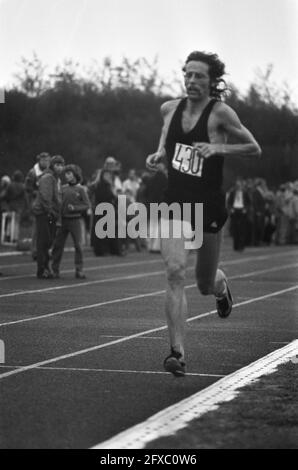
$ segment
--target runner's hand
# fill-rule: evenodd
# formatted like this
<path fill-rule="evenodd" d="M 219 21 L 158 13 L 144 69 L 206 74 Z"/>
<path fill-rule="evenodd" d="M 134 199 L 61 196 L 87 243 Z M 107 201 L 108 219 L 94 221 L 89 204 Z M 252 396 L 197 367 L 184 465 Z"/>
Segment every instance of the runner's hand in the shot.
<path fill-rule="evenodd" d="M 163 160 L 163 156 L 161 153 L 157 152 L 153 154 L 151 154 L 149 155 L 146 160 L 146 167 L 151 171 L 158 171 L 159 167 L 158 166 Z"/>
<path fill-rule="evenodd" d="M 199 151 L 200 156 L 205 157 L 203 158 L 208 158 L 212 156 L 221 154 L 222 152 L 222 144 L 216 144 L 200 142 L 196 142 L 192 145 Z"/>

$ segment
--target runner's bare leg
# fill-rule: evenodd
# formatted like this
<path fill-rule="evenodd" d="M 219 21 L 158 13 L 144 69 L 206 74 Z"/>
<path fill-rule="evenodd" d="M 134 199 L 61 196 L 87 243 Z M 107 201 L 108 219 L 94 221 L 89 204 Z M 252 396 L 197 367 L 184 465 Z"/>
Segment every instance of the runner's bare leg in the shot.
<path fill-rule="evenodd" d="M 165 262 L 166 269 L 167 283 L 165 307 L 167 321 L 170 339 L 170 344 L 173 349 L 181 353 L 184 358 L 184 348 L 185 322 L 187 314 L 187 304 L 184 286 L 188 253 L 189 250 L 186 250 L 184 245 L 185 241 L 183 237 L 180 239 L 177 238 L 161 239 L 161 252 Z"/>

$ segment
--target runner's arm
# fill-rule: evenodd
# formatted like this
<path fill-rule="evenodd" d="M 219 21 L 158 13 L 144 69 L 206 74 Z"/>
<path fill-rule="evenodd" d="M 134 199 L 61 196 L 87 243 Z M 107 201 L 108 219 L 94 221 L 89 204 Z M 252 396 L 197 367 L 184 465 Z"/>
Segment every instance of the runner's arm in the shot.
<path fill-rule="evenodd" d="M 219 134 L 224 134 L 227 138 L 227 143 L 217 143 L 215 138 L 213 142 L 211 137 L 211 144 L 205 143 L 198 143 L 196 146 L 203 157 L 207 158 L 213 155 L 232 156 L 261 156 L 261 148 L 249 130 L 243 126 L 239 118 L 234 110 L 221 102 L 221 106 L 216 110 L 215 123 Z"/>
<path fill-rule="evenodd" d="M 146 165 L 148 169 L 153 171 L 157 171 L 158 169 L 157 165 L 162 162 L 166 163 L 165 162 L 166 153 L 165 149 L 165 145 L 169 126 L 171 119 L 179 101 L 180 100 L 174 100 L 163 103 L 161 107 L 161 113 L 163 120 L 163 125 L 159 141 L 158 148 L 156 152 L 148 156 L 146 161 Z"/>

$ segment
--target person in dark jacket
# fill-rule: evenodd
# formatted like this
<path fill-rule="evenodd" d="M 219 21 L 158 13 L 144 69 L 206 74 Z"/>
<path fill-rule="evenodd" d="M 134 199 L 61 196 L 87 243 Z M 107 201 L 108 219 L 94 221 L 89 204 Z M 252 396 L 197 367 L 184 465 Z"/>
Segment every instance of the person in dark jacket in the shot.
<path fill-rule="evenodd" d="M 44 171 L 48 169 L 50 164 L 51 158 L 50 154 L 46 152 L 42 152 L 36 156 L 36 163 L 29 171 L 26 176 L 25 181 L 25 187 L 27 203 L 32 213 L 33 205 L 37 195 L 38 189 L 39 180 L 42 175 Z M 36 260 L 37 255 L 36 240 L 36 228 L 35 217 L 33 217 L 32 224 L 32 228 L 31 239 L 32 237 L 31 246 L 31 252 L 33 260 Z"/>
<path fill-rule="evenodd" d="M 96 185 L 94 189 L 94 196 L 95 206 L 101 203 L 109 203 L 113 205 L 116 210 L 117 204 L 117 198 L 113 190 L 113 174 L 110 170 L 104 169 L 101 172 L 99 180 Z M 95 231 L 95 227 L 98 221 L 102 216 L 95 215 L 94 220 L 94 225 L 92 231 L 92 244 L 94 252 L 96 256 L 103 256 L 106 254 L 123 255 L 123 240 L 118 239 L 117 237 L 113 239 L 111 238 L 107 238 L 101 239 L 97 237 Z M 116 229 L 118 222 L 116 219 Z"/>
<path fill-rule="evenodd" d="M 37 277 L 41 279 L 48 279 L 53 277 L 49 267 L 49 250 L 53 243 L 56 231 L 56 223 L 60 217 L 61 203 L 61 182 L 59 178 L 63 171 L 65 164 L 62 156 L 57 155 L 52 157 L 49 169 L 45 171 L 39 180 L 38 190 L 33 205 L 33 212 L 36 218 L 37 253 Z"/>
<path fill-rule="evenodd" d="M 60 278 L 59 269 L 63 254 L 65 243 L 69 233 L 71 234 L 75 249 L 75 277 L 82 280 L 86 277 L 83 273 L 83 261 L 82 238 L 82 213 L 86 211 L 90 208 L 90 202 L 85 189 L 81 186 L 82 176 L 81 171 L 79 167 L 73 164 L 65 166 L 65 176 L 67 184 L 62 187 L 62 198 L 61 221 L 61 226 L 58 228 L 52 251 L 52 268 L 54 278 Z"/>
<path fill-rule="evenodd" d="M 233 247 L 235 251 L 243 251 L 245 244 L 247 224 L 248 214 L 250 206 L 250 199 L 247 192 L 244 188 L 242 179 L 237 178 L 235 188 L 231 190 L 228 196 L 227 201 L 228 210 L 231 218 L 231 229 L 233 240 Z"/>
<path fill-rule="evenodd" d="M 44 171 L 48 169 L 51 161 L 51 158 L 50 154 L 46 152 L 41 152 L 43 153 L 38 154 L 36 158 L 36 163 L 29 171 L 26 176 L 25 181 L 25 188 L 29 204 L 32 205 L 37 195 L 38 189 L 38 182 Z"/>

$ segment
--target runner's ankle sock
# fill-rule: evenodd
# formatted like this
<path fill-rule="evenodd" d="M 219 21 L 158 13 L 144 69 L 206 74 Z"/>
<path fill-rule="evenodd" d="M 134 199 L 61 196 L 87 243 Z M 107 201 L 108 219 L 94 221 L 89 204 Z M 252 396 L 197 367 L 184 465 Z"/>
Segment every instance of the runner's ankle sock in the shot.
<path fill-rule="evenodd" d="M 224 288 L 220 293 L 216 293 L 214 294 L 216 298 L 217 299 L 219 300 L 225 297 L 227 293 L 227 283 L 226 279 L 222 280 L 224 281 L 223 284 L 224 284 Z"/>
<path fill-rule="evenodd" d="M 184 361 L 184 350 L 183 352 L 179 346 L 177 347 L 171 347 L 171 353 L 175 355 L 176 354 L 180 357 L 178 358 Z"/>

